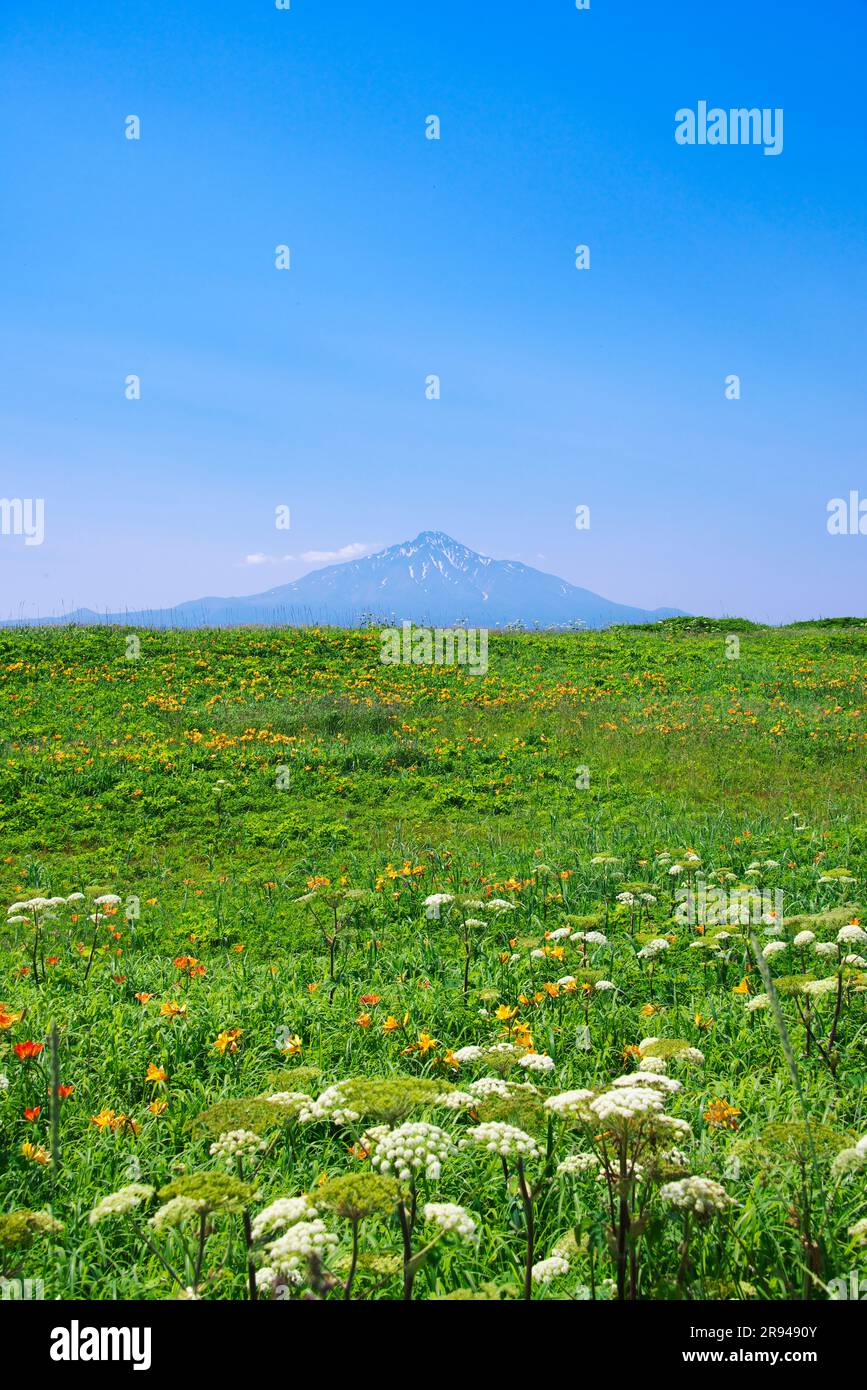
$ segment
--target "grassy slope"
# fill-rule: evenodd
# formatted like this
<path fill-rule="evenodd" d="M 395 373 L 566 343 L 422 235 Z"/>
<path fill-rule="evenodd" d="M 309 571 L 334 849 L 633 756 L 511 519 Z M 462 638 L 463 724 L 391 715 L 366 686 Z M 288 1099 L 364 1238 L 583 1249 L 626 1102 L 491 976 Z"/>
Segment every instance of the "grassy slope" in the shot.
<path fill-rule="evenodd" d="M 854 624 L 740 631 L 740 658 L 726 658 L 726 624 L 693 630 L 676 625 L 576 635 L 492 637 L 488 677 L 476 680 L 459 671 L 381 667 L 376 634 L 278 630 L 143 635 L 139 660 L 126 660 L 126 634 L 112 630 L 16 632 L 0 635 L 2 875 L 7 901 L 33 893 L 111 890 L 141 898 L 142 920 L 101 953 L 85 990 L 80 958 L 59 940 L 56 971 L 41 990 L 16 974 L 25 958 L 11 929 L 0 943 L 4 1001 L 28 1012 L 10 1037 L 42 1037 L 53 1019 L 61 1027 L 63 1079 L 77 1087 L 64 1118 L 64 1195 L 53 1199 L 69 1231 L 48 1267 L 49 1294 L 164 1296 L 165 1281 L 127 1234 L 89 1229 L 82 1213 L 139 1163 L 147 1181 L 166 1181 L 176 1163 L 207 1164 L 206 1150 L 190 1141 L 189 1121 L 216 1096 L 257 1094 L 277 1064 L 273 1030 L 283 1023 L 303 1036 L 305 1061 L 321 1066 L 326 1082 L 353 1073 L 435 1074 L 444 1049 L 498 1034 L 478 1011 L 540 987 L 553 968 L 530 961 L 507 967 L 509 929 L 534 942 L 561 913 L 603 912 L 613 943 L 598 964 L 620 989 L 593 1017 L 594 1051 L 575 1051 L 580 1004 L 561 998 L 530 1010 L 537 1045 L 557 1057 L 557 1087 L 592 1083 L 617 1074 L 623 1046 L 651 1032 L 688 1037 L 708 1055 L 703 1073 L 691 1079 L 682 1106 L 699 1134 L 699 1170 L 722 1177 L 731 1137 L 703 1127 L 706 1102 L 722 1095 L 741 1110 L 744 1135 L 798 1111 L 770 1018 L 748 1019 L 733 989 L 749 965 L 743 950 L 724 964 L 708 963 L 682 940 L 654 981 L 638 963 L 613 896 L 623 881 L 650 880 L 658 896 L 655 931 L 667 923 L 669 883 L 652 865 L 656 850 L 694 847 L 708 867 L 732 866 L 739 878 L 754 857 L 780 863 L 766 881 L 785 890 L 787 911 L 814 912 L 861 893 L 867 857 L 865 750 L 867 630 Z M 732 1189 L 744 1205 L 746 1256 L 736 1276 L 747 1287 L 778 1298 L 799 1290 L 797 1241 L 787 1224 L 785 1186 L 766 1187 L 749 1166 Z M 463 999 L 459 940 L 426 924 L 418 901 L 427 891 L 491 886 L 520 904 L 516 918 L 476 946 L 469 999 Z M 863 1133 L 864 994 L 846 1012 L 836 1080 L 814 1055 L 800 1063 L 807 1102 L 842 1133 Z M 0 1050 L 0 1066 L 12 1083 L 0 1107 L 0 1142 L 12 1157 L 1 1185 L 9 1204 L 43 1206 L 53 1200 L 49 1173 L 16 1157 L 22 1138 L 47 1136 L 19 1116 L 41 1096 L 40 1082 Z M 504 1224 L 497 1178 L 478 1186 L 469 1159 L 459 1159 L 442 1196 L 461 1201 L 477 1188 L 485 1258 L 439 1269 L 441 1288 L 480 1278 L 514 1279 L 520 1252 Z M 337 990 L 330 1002 L 322 931 L 294 901 L 313 873 L 377 889 L 358 926 L 340 942 Z M 320 1131 L 305 1148 L 280 1154 L 266 1191 L 294 1192 L 348 1163 L 341 1141 Z M 677 1260 L 675 1233 L 666 1229 L 644 1295 L 663 1292 Z M 830 1271 L 845 1263 L 845 1224 L 858 1214 L 849 1201 L 828 1216 Z M 169 1070 L 167 1113 L 151 1117 L 143 1073 L 152 1059 Z M 138 1117 L 139 1136 L 98 1132 L 88 1118 L 107 1105 Z M 207 978 L 184 985 L 171 958 L 192 950 L 207 963 Z M 544 1254 L 570 1217 L 552 1200 L 540 1216 Z M 847 866 L 859 880 L 854 890 L 822 887 L 821 869 Z M 237 1056 L 215 1054 L 214 1036 L 232 1025 L 245 1029 Z M 353 1023 L 364 991 L 383 996 L 368 1031 Z M 402 1051 L 424 1027 L 441 1043 L 431 1058 Z M 186 1021 L 160 1018 L 155 1004 L 174 995 L 190 1004 Z M 378 1026 L 384 1011 L 411 1017 L 406 1034 L 385 1035 Z M 712 1240 L 705 1247 L 707 1285 L 736 1277 L 714 1263 Z M 619 856 L 613 871 L 590 864 L 601 851 Z M 236 1297 L 244 1279 L 226 1276 L 218 1291 Z M 569 877 L 551 881 L 535 870 L 541 861 Z M 589 789 L 575 788 L 578 766 L 589 768 Z M 157 1003 L 144 1009 L 133 996 L 144 989 Z M 664 1011 L 649 1024 L 640 1012 L 649 1004 Z M 393 876 L 406 861 L 418 874 Z"/>

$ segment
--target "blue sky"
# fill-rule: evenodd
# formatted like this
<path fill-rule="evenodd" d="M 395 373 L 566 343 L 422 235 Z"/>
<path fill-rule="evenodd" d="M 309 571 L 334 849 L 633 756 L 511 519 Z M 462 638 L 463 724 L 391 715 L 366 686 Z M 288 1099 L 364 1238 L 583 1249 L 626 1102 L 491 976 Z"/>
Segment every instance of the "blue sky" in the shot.
<path fill-rule="evenodd" d="M 266 0 L 5 1 L 2 18 L 3 341 L 0 356 L 1 496 L 45 498 L 45 543 L 0 535 L 0 608 L 5 615 L 168 604 L 206 594 L 254 593 L 297 578 L 324 557 L 441 529 L 483 553 L 521 559 L 619 601 L 773 620 L 867 611 L 867 536 L 829 536 L 826 503 L 856 488 L 867 499 L 865 340 L 865 4 L 734 0 L 724 6 L 600 1 L 578 12 L 572 0 L 439 0 L 433 7 L 404 0 L 295 0 L 285 13 Z M 674 142 L 675 111 L 698 104 L 784 108 L 784 152 L 772 158 L 755 147 L 683 147 Z M 575 244 L 591 246 L 591 270 L 574 269 Z M 292 270 L 274 269 L 275 246 L 291 246 Z M 292 531 L 274 529 L 277 505 L 291 507 Z M 576 505 L 591 506 L 590 531 L 574 529 Z M 741 376 L 741 400 L 725 400 L 725 377 Z M 425 377 L 441 376 L 441 400 L 425 399 Z M 142 400 L 125 399 L 124 380 L 140 375 Z M 141 117 L 141 140 L 124 138 L 127 115 Z M 425 139 L 427 115 L 441 117 L 441 140 Z"/>

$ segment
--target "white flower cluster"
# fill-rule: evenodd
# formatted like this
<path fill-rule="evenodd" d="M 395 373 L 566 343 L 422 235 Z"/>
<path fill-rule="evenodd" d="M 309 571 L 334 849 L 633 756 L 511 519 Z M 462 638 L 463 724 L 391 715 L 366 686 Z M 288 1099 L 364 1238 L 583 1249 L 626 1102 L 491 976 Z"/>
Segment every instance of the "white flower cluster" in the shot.
<path fill-rule="evenodd" d="M 839 953 L 839 949 L 836 943 L 832 942 L 816 942 L 813 948 L 816 955 L 820 957 L 836 957 Z"/>
<path fill-rule="evenodd" d="M 438 918 L 440 914 L 440 909 L 449 905 L 454 901 L 453 895 L 446 893 L 435 893 L 428 896 L 424 901 L 423 905 L 427 911 L 426 915 L 430 918 Z"/>
<path fill-rule="evenodd" d="M 282 1231 L 302 1220 L 309 1221 L 317 1217 L 317 1212 L 306 1195 L 293 1198 L 278 1198 L 254 1217 L 252 1224 L 252 1236 L 254 1240 L 259 1240 L 278 1231 Z"/>
<path fill-rule="evenodd" d="M 470 1141 L 480 1147 L 503 1158 L 532 1158 L 537 1156 L 539 1152 L 537 1141 L 519 1128 L 503 1122 L 485 1122 L 470 1130 L 468 1136 Z"/>
<path fill-rule="evenodd" d="M 361 1117 L 347 1105 L 344 1091 L 345 1083 L 339 1082 L 327 1088 L 314 1100 L 307 1097 L 307 1103 L 302 1106 L 298 1113 L 298 1118 L 301 1123 L 309 1123 L 328 1120 L 337 1125 L 353 1123 Z"/>
<path fill-rule="evenodd" d="M 783 941 L 772 941 L 767 943 L 761 948 L 761 952 L 767 961 L 777 955 L 785 952 L 788 948 L 788 944 Z"/>
<path fill-rule="evenodd" d="M 599 1162 L 594 1153 L 579 1153 L 565 1158 L 557 1167 L 557 1174 L 563 1176 L 576 1176 L 598 1169 Z"/>
<path fill-rule="evenodd" d="M 481 1077 L 469 1084 L 468 1091 L 475 1097 L 482 1099 L 492 1096 L 505 1097 L 509 1096 L 509 1084 L 501 1078 L 495 1077 Z"/>
<path fill-rule="evenodd" d="M 573 934 L 573 939 L 582 941 L 587 946 L 603 946 L 607 944 L 607 938 L 602 932 L 596 931 L 589 931 L 587 932 L 578 932 Z"/>
<path fill-rule="evenodd" d="M 837 937 L 838 944 L 857 944 L 867 943 L 867 934 L 859 924 L 855 923 L 851 923 L 842 927 L 839 931 Z"/>
<path fill-rule="evenodd" d="M 251 1156 L 266 1149 L 267 1141 L 251 1131 L 240 1129 L 223 1133 L 210 1146 L 209 1151 L 211 1156 L 222 1160 L 232 1167 L 237 1159 Z"/>
<path fill-rule="evenodd" d="M 796 934 L 793 940 L 793 945 L 798 948 L 804 948 L 812 944 L 816 939 L 815 934 L 809 930 L 805 930 Z"/>
<path fill-rule="evenodd" d="M 621 1086 L 605 1092 L 591 1101 L 589 1107 L 599 1120 L 608 1124 L 620 1122 L 629 1124 L 663 1109 L 664 1099 L 657 1090 L 643 1085 Z"/>
<path fill-rule="evenodd" d="M 746 1011 L 751 1013 L 765 1009 L 770 1005 L 770 996 L 766 993 L 761 993 L 755 996 L 746 998 L 744 1004 Z"/>
<path fill-rule="evenodd" d="M 266 1097 L 268 1103 L 290 1109 L 299 1109 L 310 1102 L 310 1096 L 303 1092 L 284 1091 L 272 1093 Z"/>
<path fill-rule="evenodd" d="M 519 1061 L 519 1066 L 527 1070 L 539 1073 L 547 1072 L 553 1070 L 555 1065 L 554 1061 L 550 1056 L 533 1052 L 527 1052 Z"/>
<path fill-rule="evenodd" d="M 667 1063 L 665 1059 L 661 1057 L 651 1056 L 640 1060 L 637 1070 L 641 1073 L 651 1073 L 661 1075 L 667 1073 Z"/>
<path fill-rule="evenodd" d="M 321 1218 L 296 1222 L 280 1237 L 267 1247 L 270 1264 L 282 1273 L 289 1274 L 298 1270 L 312 1255 L 324 1259 L 330 1250 L 338 1244 L 337 1236 L 329 1232 Z"/>
<path fill-rule="evenodd" d="M 838 987 L 837 976 L 831 976 L 818 980 L 809 981 L 802 986 L 802 992 L 812 997 L 820 997 L 823 995 L 835 992 Z"/>
<path fill-rule="evenodd" d="M 632 1088 L 636 1087 L 656 1089 L 663 1093 L 674 1094 L 682 1090 L 682 1084 L 675 1079 L 655 1070 L 651 1070 L 639 1075 L 632 1073 L 622 1075 L 614 1079 L 610 1084 L 615 1087 L 622 1088 Z"/>
<path fill-rule="evenodd" d="M 639 959 L 648 960 L 653 960 L 659 955 L 670 948 L 670 942 L 664 938 L 655 938 L 650 941 L 637 953 Z"/>
<path fill-rule="evenodd" d="M 729 1206 L 736 1204 L 721 1185 L 712 1180 L 696 1176 L 692 1176 L 661 1186 L 660 1195 L 662 1200 L 670 1203 L 677 1208 L 703 1217 L 722 1212 Z"/>
<path fill-rule="evenodd" d="M 200 1215 L 202 1210 L 202 1204 L 187 1196 L 178 1196 L 171 1199 L 161 1206 L 148 1223 L 158 1232 L 173 1228 L 180 1225 L 184 1222 Z"/>
<path fill-rule="evenodd" d="M 90 1212 L 88 1219 L 90 1224 L 94 1225 L 107 1217 L 125 1215 L 134 1209 L 143 1201 L 147 1200 L 154 1195 L 154 1188 L 141 1184 L 131 1184 L 102 1198 Z"/>
<path fill-rule="evenodd" d="M 477 1097 L 465 1091 L 453 1090 L 440 1095 L 437 1100 L 437 1104 L 451 1110 L 473 1109 L 480 1103 Z"/>
<path fill-rule="evenodd" d="M 480 1046 L 474 1045 L 469 1045 L 452 1052 L 452 1058 L 460 1064 L 479 1060 L 483 1054 L 483 1050 Z"/>
<path fill-rule="evenodd" d="M 692 1138 L 692 1130 L 690 1124 L 683 1119 L 665 1114 L 657 1114 L 653 1120 L 653 1127 L 654 1133 L 657 1137 L 664 1136 L 677 1140 L 688 1140 Z"/>
<path fill-rule="evenodd" d="M 278 1286 L 281 1282 L 281 1273 L 273 1267 L 267 1266 L 257 1270 L 255 1277 L 256 1287 L 259 1292 L 274 1295 L 277 1291 Z M 301 1276 L 295 1271 L 283 1271 L 282 1282 L 285 1286 L 293 1286 L 302 1283 Z"/>
<path fill-rule="evenodd" d="M 374 1168 L 383 1173 L 392 1173 L 403 1181 L 409 1181 L 415 1172 L 422 1170 L 427 1178 L 435 1180 L 440 1177 L 443 1161 L 454 1152 L 454 1146 L 448 1134 L 437 1126 L 424 1121 L 405 1123 L 396 1129 L 387 1131 L 377 1139 L 371 1157 L 371 1162 Z"/>
<path fill-rule="evenodd" d="M 594 1091 L 586 1089 L 575 1089 L 559 1093 L 546 1099 L 544 1106 L 545 1110 L 563 1119 L 577 1119 L 582 1120 L 590 1118 L 588 1112 L 588 1103 L 593 1099 Z"/>
<path fill-rule="evenodd" d="M 569 1261 L 562 1255 L 555 1254 L 533 1264 L 531 1274 L 534 1282 L 545 1285 L 550 1284 L 554 1279 L 567 1275 L 570 1268 Z"/>
<path fill-rule="evenodd" d="M 453 1203 L 430 1202 L 423 1207 L 424 1219 L 437 1225 L 443 1232 L 457 1235 L 461 1240 L 469 1241 L 473 1239 L 477 1228 L 476 1223 L 464 1207 Z"/>

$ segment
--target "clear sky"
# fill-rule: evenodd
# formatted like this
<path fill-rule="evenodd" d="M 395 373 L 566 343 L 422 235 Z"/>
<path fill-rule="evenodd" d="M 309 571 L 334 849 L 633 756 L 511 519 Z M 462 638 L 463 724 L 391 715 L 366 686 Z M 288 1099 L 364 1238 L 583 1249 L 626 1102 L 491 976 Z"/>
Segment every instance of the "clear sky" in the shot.
<path fill-rule="evenodd" d="M 0 361 L 1 497 L 45 498 L 45 543 L 0 535 L 1 615 L 165 605 L 207 594 L 255 593 L 296 578 L 324 560 L 440 528 L 485 554 L 524 560 L 621 602 L 771 619 L 867 612 L 867 536 L 829 536 L 827 501 L 867 487 L 865 3 L 861 0 L 731 0 L 727 3 L 593 0 L 585 12 L 568 0 L 292 0 L 289 12 L 262 0 L 4 0 L 0 22 L 3 333 Z M 775 157 L 754 146 L 681 146 L 674 140 L 676 110 L 709 106 L 784 109 L 784 151 Z M 590 271 L 575 270 L 576 244 L 591 246 Z M 576 505 L 591 506 L 590 530 L 575 530 Z M 291 246 L 291 270 L 274 268 L 277 245 Z M 291 507 L 291 531 L 274 528 L 278 505 Z M 141 400 L 125 399 L 128 375 L 141 376 Z M 441 140 L 425 139 L 425 117 L 440 117 Z M 425 378 L 440 375 L 441 399 L 426 399 Z M 728 375 L 741 377 L 741 399 L 725 399 Z M 126 116 L 140 117 L 141 139 L 125 138 Z"/>

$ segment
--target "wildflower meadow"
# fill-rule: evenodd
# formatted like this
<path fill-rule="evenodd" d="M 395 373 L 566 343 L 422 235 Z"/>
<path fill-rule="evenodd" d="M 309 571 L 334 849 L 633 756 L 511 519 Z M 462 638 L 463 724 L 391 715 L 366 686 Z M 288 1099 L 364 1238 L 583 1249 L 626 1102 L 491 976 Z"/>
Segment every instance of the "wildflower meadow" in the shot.
<path fill-rule="evenodd" d="M 0 636 L 2 919 L 0 942 L 0 1277 L 47 1300 L 358 1301 L 824 1301 L 854 1297 L 867 1275 L 867 929 L 866 624 L 846 619 L 771 630 L 743 622 L 677 620 L 600 632 L 491 634 L 486 667 L 384 664 L 378 629 L 241 629 L 128 633 L 115 627 L 4 631 Z"/>

